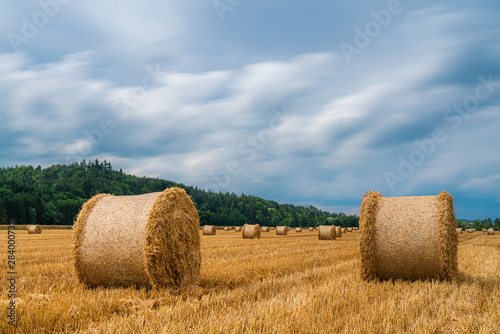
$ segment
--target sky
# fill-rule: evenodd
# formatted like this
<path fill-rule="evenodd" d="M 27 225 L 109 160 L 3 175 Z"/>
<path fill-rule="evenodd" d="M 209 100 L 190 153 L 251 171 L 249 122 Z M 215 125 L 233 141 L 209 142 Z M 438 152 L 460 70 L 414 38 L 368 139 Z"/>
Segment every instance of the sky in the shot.
<path fill-rule="evenodd" d="M 221 0 L 181 1 L 120 1 L 41 0 L 25 2 L 2 2 L 0 14 L 0 166 L 67 164 L 85 159 L 105 159 L 130 174 L 157 177 L 216 191 L 251 194 L 285 203 L 314 206 L 327 211 L 357 214 L 364 194 L 373 189 L 387 196 L 436 195 L 444 189 L 454 196 L 456 218 L 480 219 L 500 217 L 500 3 L 496 1 L 418 1 L 404 0 L 343 2 L 318 0 L 306 1 Z"/>

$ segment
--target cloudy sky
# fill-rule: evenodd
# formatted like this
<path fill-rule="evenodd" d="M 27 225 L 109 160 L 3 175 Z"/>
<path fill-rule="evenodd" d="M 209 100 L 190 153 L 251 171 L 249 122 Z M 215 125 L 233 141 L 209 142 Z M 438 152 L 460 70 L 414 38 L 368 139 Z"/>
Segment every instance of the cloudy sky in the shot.
<path fill-rule="evenodd" d="M 252 194 L 286 203 L 313 205 L 329 211 L 356 213 L 364 193 L 374 188 L 386 196 L 436 194 L 445 189 L 455 197 L 456 218 L 474 219 L 500 216 L 500 4 L 496 1 L 419 1 L 403 0 L 342 2 L 338 1 L 228 0 L 174 1 L 120 1 L 45 0 L 25 2 L 1 2 L 0 20 L 0 166 L 65 164 L 84 159 L 106 159 L 129 174 L 153 176 L 217 191 Z"/>

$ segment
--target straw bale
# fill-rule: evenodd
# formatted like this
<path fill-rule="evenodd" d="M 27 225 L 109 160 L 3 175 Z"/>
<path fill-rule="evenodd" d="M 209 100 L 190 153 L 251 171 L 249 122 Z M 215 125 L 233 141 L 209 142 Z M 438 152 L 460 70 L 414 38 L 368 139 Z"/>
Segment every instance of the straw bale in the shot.
<path fill-rule="evenodd" d="M 302 228 L 300 227 L 298 227 L 295 229 L 296 233 L 302 232 Z"/>
<path fill-rule="evenodd" d="M 314 228 L 313 227 L 309 227 L 309 231 L 314 231 Z"/>
<path fill-rule="evenodd" d="M 275 227 L 270 227 L 271 232 L 273 230 L 275 230 Z"/>
<path fill-rule="evenodd" d="M 287 235 L 288 231 L 288 228 L 285 226 L 277 226 L 276 229 L 276 235 Z"/>
<path fill-rule="evenodd" d="M 342 233 L 346 233 L 347 231 L 347 229 L 346 228 L 342 228 L 341 231 Z"/>
<path fill-rule="evenodd" d="M 342 228 L 339 226 L 335 226 L 336 234 L 336 238 L 338 238 L 342 237 Z"/>
<path fill-rule="evenodd" d="M 28 233 L 31 234 L 41 234 L 42 232 L 42 227 L 39 225 L 29 225 L 27 228 Z"/>
<path fill-rule="evenodd" d="M 229 227 L 224 227 L 224 231 L 229 231 L 232 229 Z"/>
<path fill-rule="evenodd" d="M 253 239 L 255 238 L 260 239 L 261 235 L 261 228 L 259 224 L 252 225 L 246 224 L 245 224 L 242 229 L 242 235 L 244 239 Z"/>
<path fill-rule="evenodd" d="M 290 231 L 291 229 L 292 228 L 287 226 L 286 229 L 287 227 L 287 231 Z"/>
<path fill-rule="evenodd" d="M 487 234 L 490 235 L 494 235 L 495 233 L 494 229 L 492 228 L 491 228 L 487 230 Z"/>
<path fill-rule="evenodd" d="M 457 235 L 458 234 L 462 234 L 463 233 L 462 228 L 456 228 Z"/>
<path fill-rule="evenodd" d="M 473 233 L 474 231 L 474 229 L 467 229 L 468 234 L 469 233 Z"/>
<path fill-rule="evenodd" d="M 75 268 L 79 281 L 91 287 L 100 286 L 133 286 L 182 288 L 190 284 L 198 284 L 201 261 L 199 226 L 199 217 L 191 199 L 182 188 L 169 188 L 162 192 L 133 196 L 117 196 L 102 194 L 94 196 L 82 207 L 74 227 L 74 247 L 73 252 Z"/>
<path fill-rule="evenodd" d="M 216 235 L 216 226 L 214 225 L 204 225 L 203 228 L 203 235 Z"/>
<path fill-rule="evenodd" d="M 242 231 L 242 227 L 240 226 L 236 226 L 235 228 L 235 232 L 241 232 Z"/>
<path fill-rule="evenodd" d="M 321 225 L 319 226 L 318 235 L 318 239 L 321 240 L 335 240 L 336 238 L 336 230 L 335 226 L 331 225 Z"/>
<path fill-rule="evenodd" d="M 348 227 L 347 230 L 347 232 L 352 232 L 353 230 L 353 228 L 352 227 Z"/>
<path fill-rule="evenodd" d="M 366 280 L 395 278 L 410 279 L 424 279 L 428 278 L 451 279 L 457 275 L 457 237 L 455 216 L 453 210 L 453 197 L 445 191 L 436 196 L 383 197 L 380 193 L 371 191 L 364 196 L 360 214 L 360 241 L 361 263 L 361 277 Z"/>
<path fill-rule="evenodd" d="M 270 227 L 268 226 L 264 226 L 261 228 L 262 232 L 270 232 Z"/>

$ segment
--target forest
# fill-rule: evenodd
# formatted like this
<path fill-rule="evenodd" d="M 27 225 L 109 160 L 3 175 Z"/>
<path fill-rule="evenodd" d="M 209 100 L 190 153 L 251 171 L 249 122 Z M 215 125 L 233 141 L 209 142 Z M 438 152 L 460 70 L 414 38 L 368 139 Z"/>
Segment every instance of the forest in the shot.
<path fill-rule="evenodd" d="M 269 226 L 283 225 L 297 227 L 312 227 L 323 225 L 358 226 L 359 217 L 342 213 L 331 213 L 317 209 L 313 206 L 300 206 L 289 204 L 283 204 L 251 195 L 228 193 L 217 193 L 158 178 L 140 177 L 126 174 L 121 170 L 113 170 L 111 162 L 97 160 L 75 162 L 68 165 L 53 165 L 47 168 L 28 166 L 19 166 L 0 168 L 0 224 L 9 224 L 72 225 L 82 205 L 93 196 L 100 193 L 107 193 L 117 195 L 134 195 L 162 191 L 169 187 L 179 187 L 184 189 L 192 198 L 200 217 L 200 225 L 235 226 L 247 223 Z"/>

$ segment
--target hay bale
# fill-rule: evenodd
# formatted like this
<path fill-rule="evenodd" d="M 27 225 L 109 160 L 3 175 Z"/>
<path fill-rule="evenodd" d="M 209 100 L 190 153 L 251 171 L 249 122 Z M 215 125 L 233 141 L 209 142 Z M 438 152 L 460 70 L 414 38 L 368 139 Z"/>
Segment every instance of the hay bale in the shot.
<path fill-rule="evenodd" d="M 224 231 L 229 231 L 232 229 L 229 227 L 224 227 Z"/>
<path fill-rule="evenodd" d="M 296 233 L 302 232 L 302 228 L 300 227 L 299 227 L 295 229 Z"/>
<path fill-rule="evenodd" d="M 314 231 L 314 228 L 313 227 L 309 227 L 309 231 Z"/>
<path fill-rule="evenodd" d="M 276 235 L 287 235 L 288 231 L 288 228 L 285 226 L 277 226 L 276 229 Z"/>
<path fill-rule="evenodd" d="M 31 234 L 41 234 L 42 232 L 42 227 L 39 225 L 28 225 L 27 228 L 28 233 Z"/>
<path fill-rule="evenodd" d="M 336 238 L 336 230 L 335 226 L 325 225 L 321 225 L 319 226 L 318 235 L 318 239 L 321 240 L 335 240 Z"/>
<path fill-rule="evenodd" d="M 482 229 L 482 232 L 487 232 L 487 229 Z"/>
<path fill-rule="evenodd" d="M 342 228 L 339 226 L 335 226 L 336 234 L 336 238 L 338 238 L 342 237 Z"/>
<path fill-rule="evenodd" d="M 453 197 L 445 191 L 436 196 L 384 197 L 379 192 L 370 192 L 365 194 L 361 208 L 360 219 L 361 277 L 366 280 L 378 278 L 384 279 L 389 278 L 415 279 L 427 278 L 452 279 L 457 273 L 457 250 L 458 240 L 456 230 L 456 222 L 453 210 Z"/>
<path fill-rule="evenodd" d="M 462 233 L 462 228 L 456 228 L 457 235 L 458 234 L 462 234 L 463 232 Z"/>
<path fill-rule="evenodd" d="M 241 232 L 242 228 L 241 226 L 237 226 L 236 228 L 235 226 L 235 232 Z"/>
<path fill-rule="evenodd" d="M 291 229 L 292 228 L 287 226 L 286 229 L 287 227 L 287 231 L 290 231 Z"/>
<path fill-rule="evenodd" d="M 263 226 L 261 229 L 262 232 L 270 232 L 270 227 L 268 226 Z"/>
<path fill-rule="evenodd" d="M 242 235 L 244 239 L 253 239 L 255 238 L 260 239 L 261 235 L 261 228 L 259 224 L 252 225 L 246 224 L 245 224 L 242 229 Z"/>
<path fill-rule="evenodd" d="M 352 232 L 353 230 L 353 228 L 352 227 L 348 227 L 347 230 L 347 232 Z"/>
<path fill-rule="evenodd" d="M 203 228 L 203 235 L 216 235 L 216 226 L 214 225 L 204 225 Z"/>
<path fill-rule="evenodd" d="M 346 233 L 347 231 L 347 229 L 346 228 L 342 228 L 341 231 L 342 233 Z"/>
<path fill-rule="evenodd" d="M 495 233 L 494 229 L 492 228 L 491 228 L 487 230 L 487 235 L 494 235 Z"/>
<path fill-rule="evenodd" d="M 472 229 L 467 229 L 468 234 L 469 233 L 473 233 L 475 231 Z"/>
<path fill-rule="evenodd" d="M 94 196 L 82 207 L 74 227 L 75 244 L 73 252 L 75 266 L 79 281 L 92 287 L 99 286 L 122 286 L 171 287 L 176 288 L 198 283 L 201 262 L 199 226 L 199 217 L 191 199 L 182 188 L 169 188 L 162 192 L 133 196 L 117 196 L 102 194 Z"/>
<path fill-rule="evenodd" d="M 275 230 L 275 227 L 270 227 L 271 232 L 273 230 Z"/>

